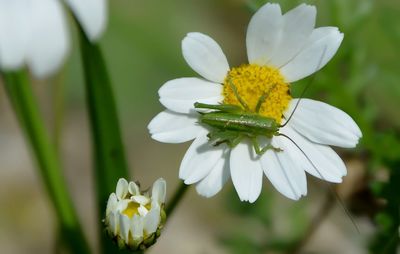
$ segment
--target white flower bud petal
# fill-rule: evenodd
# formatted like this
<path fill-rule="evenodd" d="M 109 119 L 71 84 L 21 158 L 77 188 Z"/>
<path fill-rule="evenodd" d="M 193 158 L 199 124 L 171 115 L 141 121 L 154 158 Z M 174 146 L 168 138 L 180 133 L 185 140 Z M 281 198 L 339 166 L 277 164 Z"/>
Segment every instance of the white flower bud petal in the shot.
<path fill-rule="evenodd" d="M 116 210 L 118 212 L 122 212 L 127 208 L 130 201 L 131 200 L 121 200 L 117 203 Z"/>
<path fill-rule="evenodd" d="M 116 193 L 111 193 L 108 200 L 107 205 L 106 212 L 106 216 L 110 214 L 111 211 L 115 210 L 118 203 L 117 198 L 115 194 Z"/>
<path fill-rule="evenodd" d="M 130 194 L 134 196 L 139 195 L 140 195 L 140 191 L 139 188 L 135 182 L 131 181 L 129 184 L 128 189 Z"/>
<path fill-rule="evenodd" d="M 158 203 L 159 205 L 165 203 L 166 191 L 166 183 L 164 179 L 162 178 L 160 178 L 154 182 L 152 190 L 152 206 L 154 203 Z"/>
<path fill-rule="evenodd" d="M 137 196 L 132 196 L 131 199 L 132 200 L 137 203 L 144 206 L 145 205 L 149 203 L 150 201 L 151 200 L 147 197 L 142 195 L 135 195 Z"/>
<path fill-rule="evenodd" d="M 140 206 L 138 209 L 139 215 L 142 216 L 146 216 L 148 212 L 148 211 L 144 206 Z"/>
<path fill-rule="evenodd" d="M 128 192 L 128 183 L 125 179 L 121 178 L 118 181 L 116 189 L 116 194 L 118 198 L 120 200 L 125 198 Z"/>
<path fill-rule="evenodd" d="M 119 231 L 119 216 L 115 215 L 117 214 L 113 212 L 112 211 L 108 217 L 108 222 L 111 232 L 115 235 L 117 235 Z"/>
<path fill-rule="evenodd" d="M 130 222 L 130 218 L 123 214 L 120 214 L 119 219 L 120 217 L 120 225 L 121 233 L 120 235 L 125 242 L 127 243 L 129 242 L 129 238 Z"/>
<path fill-rule="evenodd" d="M 143 218 L 137 215 L 134 215 L 132 220 L 131 221 L 131 232 L 134 239 L 137 239 L 143 237 Z"/>
<path fill-rule="evenodd" d="M 148 212 L 144 219 L 144 231 L 145 231 L 147 235 L 154 233 L 157 229 L 160 222 L 160 210 L 157 208 L 152 208 L 149 213 Z"/>

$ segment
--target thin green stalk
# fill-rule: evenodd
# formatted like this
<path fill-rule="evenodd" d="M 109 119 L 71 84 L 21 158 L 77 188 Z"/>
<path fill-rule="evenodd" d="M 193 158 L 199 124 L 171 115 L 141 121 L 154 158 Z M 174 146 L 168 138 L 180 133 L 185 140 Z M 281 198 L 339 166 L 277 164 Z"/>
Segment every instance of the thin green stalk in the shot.
<path fill-rule="evenodd" d="M 66 240 L 73 253 L 90 253 L 89 249 L 80 226 L 79 222 L 70 197 L 67 191 L 66 185 L 61 170 L 61 164 L 53 146 L 49 139 L 48 135 L 39 112 L 38 105 L 34 97 L 33 92 L 27 74 L 22 71 L 18 72 L 12 72 L 2 73 L 6 90 L 21 126 L 32 149 L 33 154 L 37 161 L 39 166 L 38 168 L 55 209 L 57 217 Z"/>
<path fill-rule="evenodd" d="M 104 215 L 109 194 L 115 191 L 116 184 L 119 178 L 125 178 L 129 179 L 128 168 L 124 154 L 124 150 L 113 92 L 107 69 L 99 45 L 90 42 L 80 27 L 79 34 L 84 72 L 87 102 L 89 113 L 93 144 L 95 167 L 95 175 L 96 183 L 99 220 L 100 223 Z M 102 249 L 103 253 L 116 253 L 116 248 L 112 243 L 110 239 L 106 239 L 105 235 L 100 224 Z"/>
<path fill-rule="evenodd" d="M 167 207 L 166 208 L 166 212 L 167 216 L 170 216 L 173 212 L 181 200 L 188 189 L 189 187 L 189 185 L 187 185 L 183 182 L 181 182 L 179 187 L 178 188 L 175 192 L 174 196 L 172 198 L 168 203 Z"/>
<path fill-rule="evenodd" d="M 54 119 L 53 124 L 53 139 L 54 147 L 59 154 L 61 142 L 61 137 L 62 131 L 64 124 L 64 114 L 65 88 L 65 84 L 63 80 L 64 73 L 62 73 L 57 75 L 56 79 L 54 80 L 53 89 L 52 96 L 53 94 L 53 116 Z"/>

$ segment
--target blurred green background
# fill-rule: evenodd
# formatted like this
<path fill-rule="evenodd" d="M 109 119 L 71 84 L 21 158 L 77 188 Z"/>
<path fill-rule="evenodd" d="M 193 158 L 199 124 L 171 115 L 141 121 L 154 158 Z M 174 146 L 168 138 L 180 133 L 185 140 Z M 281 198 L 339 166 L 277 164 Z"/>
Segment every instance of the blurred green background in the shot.
<path fill-rule="evenodd" d="M 295 203 L 278 194 L 265 178 L 262 197 L 253 205 L 240 202 L 229 180 L 221 193 L 211 199 L 200 198 L 192 188 L 169 222 L 161 237 L 149 253 L 395 253 L 399 239 L 400 171 L 400 60 L 400 2 L 396 0 L 349 0 L 291 1 L 279 1 L 284 12 L 303 2 L 317 5 L 317 26 L 337 26 L 346 35 L 343 43 L 334 59 L 320 72 L 305 96 L 322 100 L 342 109 L 351 115 L 361 127 L 364 135 L 357 149 L 338 151 L 347 164 L 349 173 L 342 184 L 334 186 L 352 214 L 360 232 L 355 227 L 326 184 L 308 176 L 309 195 Z M 157 177 L 164 177 L 167 181 L 169 198 L 177 185 L 179 164 L 189 144 L 175 145 L 163 144 L 152 141 L 145 126 L 163 108 L 158 102 L 157 90 L 165 82 L 176 77 L 197 76 L 185 63 L 181 53 L 181 41 L 187 32 L 197 31 L 210 35 L 220 44 L 232 66 L 246 62 L 245 31 L 252 13 L 267 0 L 180 0 L 158 1 L 111 0 L 108 28 L 101 43 L 114 86 L 131 172 L 143 186 L 150 186 Z M 0 100 L 0 162 L 3 168 L 0 172 L 0 253 L 53 253 L 58 240 L 52 210 L 30 158 L 14 115 L 2 89 Z M 65 174 L 92 247 L 96 250 L 96 217 L 93 189 L 90 143 L 81 64 L 76 41 L 73 50 L 60 74 L 49 80 L 35 83 L 35 90 L 40 98 L 41 106 L 65 164 Z M 304 86 L 298 85 L 293 90 L 294 96 L 298 96 Z M 76 37 L 72 27 L 71 34 Z"/>

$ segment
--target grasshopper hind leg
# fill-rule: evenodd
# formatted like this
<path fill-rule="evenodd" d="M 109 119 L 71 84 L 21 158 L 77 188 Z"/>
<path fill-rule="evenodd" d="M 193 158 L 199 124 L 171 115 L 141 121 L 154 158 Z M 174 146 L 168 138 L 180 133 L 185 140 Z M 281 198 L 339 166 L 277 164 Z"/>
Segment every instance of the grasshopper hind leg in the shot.
<path fill-rule="evenodd" d="M 274 147 L 272 144 L 269 144 L 263 147 L 262 148 L 258 141 L 256 137 L 252 137 L 254 138 L 251 138 L 252 144 L 257 155 L 262 155 L 269 150 L 271 150 L 271 149 L 277 152 L 281 152 L 282 150 L 282 149 Z"/>

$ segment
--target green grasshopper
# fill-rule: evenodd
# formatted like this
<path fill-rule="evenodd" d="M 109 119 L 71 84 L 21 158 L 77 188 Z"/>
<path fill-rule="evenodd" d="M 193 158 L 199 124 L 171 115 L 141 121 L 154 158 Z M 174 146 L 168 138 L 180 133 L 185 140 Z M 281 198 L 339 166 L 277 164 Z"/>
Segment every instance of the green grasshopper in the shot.
<path fill-rule="evenodd" d="M 211 133 L 209 131 L 208 137 L 210 141 L 215 146 L 225 143 L 232 148 L 239 144 L 244 138 L 250 139 L 257 155 L 261 155 L 270 149 L 277 151 L 281 151 L 281 149 L 273 147 L 270 143 L 262 148 L 259 143 L 257 137 L 262 136 L 270 139 L 274 136 L 280 136 L 279 129 L 284 126 L 277 123 L 275 119 L 263 116 L 258 114 L 262 105 L 275 85 L 270 88 L 268 92 L 264 93 L 259 99 L 253 113 L 245 102 L 240 96 L 233 82 L 229 81 L 230 86 L 241 105 L 242 106 L 227 104 L 212 105 L 195 102 L 194 107 L 197 109 L 208 109 L 213 111 L 205 113 L 199 112 L 200 114 L 199 122 L 212 127 Z"/>
<path fill-rule="evenodd" d="M 257 155 L 262 155 L 269 150 L 282 151 L 280 148 L 276 148 L 269 144 L 263 147 L 259 143 L 257 138 L 260 136 L 270 139 L 274 136 L 284 136 L 297 146 L 304 155 L 308 158 L 301 149 L 291 138 L 284 134 L 279 133 L 279 129 L 285 126 L 290 120 L 297 108 L 303 96 L 310 85 L 315 80 L 315 75 L 305 87 L 291 114 L 283 125 L 278 124 L 275 119 L 268 117 L 261 116 L 259 113 L 262 105 L 276 85 L 271 86 L 270 90 L 260 96 L 253 113 L 244 100 L 240 96 L 236 87 L 233 83 L 231 79 L 227 80 L 230 86 L 241 106 L 228 104 L 224 104 L 214 105 L 195 102 L 194 109 L 204 109 L 213 110 L 210 112 L 199 112 L 201 115 L 199 119 L 200 123 L 208 125 L 212 128 L 211 132 L 207 135 L 210 141 L 216 146 L 225 143 L 232 148 L 239 144 L 245 138 L 250 139 Z M 320 69 L 322 60 L 324 58 L 327 48 L 325 47 L 319 60 L 316 70 Z"/>
<path fill-rule="evenodd" d="M 263 104 L 276 84 L 272 86 L 267 92 L 260 96 L 254 111 L 251 111 L 247 104 L 240 96 L 236 87 L 229 78 L 228 82 L 230 86 L 241 106 L 228 104 L 213 105 L 196 102 L 194 105 L 195 109 L 207 109 L 213 111 L 204 113 L 200 112 L 199 122 L 207 125 L 212 128 L 211 132 L 207 135 L 210 141 L 216 146 L 225 143 L 232 148 L 239 144 L 245 138 L 250 139 L 257 155 L 262 155 L 269 150 L 282 151 L 282 149 L 273 147 L 270 143 L 262 148 L 257 139 L 260 136 L 270 139 L 274 136 L 284 136 L 293 143 L 304 153 L 298 145 L 289 137 L 279 132 L 279 129 L 283 127 L 289 122 L 297 108 L 303 96 L 308 88 L 315 79 L 315 74 L 310 81 L 305 87 L 291 114 L 283 125 L 278 124 L 275 119 L 268 117 L 261 116 L 259 112 Z M 325 47 L 319 60 L 316 70 L 320 68 L 322 60 L 326 51 Z"/>

